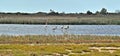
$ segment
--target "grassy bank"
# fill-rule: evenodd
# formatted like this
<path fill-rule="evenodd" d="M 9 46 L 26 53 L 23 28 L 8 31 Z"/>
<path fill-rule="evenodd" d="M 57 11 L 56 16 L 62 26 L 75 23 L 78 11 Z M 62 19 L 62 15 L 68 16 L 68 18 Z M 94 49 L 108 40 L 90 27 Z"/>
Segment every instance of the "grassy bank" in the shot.
<path fill-rule="evenodd" d="M 49 24 L 60 24 L 58 25 L 62 24 L 77 25 L 120 25 L 120 16 L 118 15 L 86 15 L 82 16 L 84 15 L 74 16 L 42 16 L 28 15 L 3 15 L 5 16 L 1 16 L 0 19 L 0 24 L 45 24 L 47 22 Z"/>
<path fill-rule="evenodd" d="M 120 36 L 97 36 L 83 35 L 33 35 L 19 36 L 11 36 L 1 35 L 0 38 L 0 44 L 44 44 L 48 43 L 51 44 L 60 44 L 58 43 L 62 44 L 60 43 L 64 44 L 73 43 L 77 44 L 84 43 L 119 43 L 120 41 Z"/>
<path fill-rule="evenodd" d="M 120 36 L 95 36 L 91 35 L 93 36 L 87 35 L 34 35 L 18 36 L 11 36 L 1 35 L 0 38 L 0 55 L 3 56 L 120 56 Z"/>

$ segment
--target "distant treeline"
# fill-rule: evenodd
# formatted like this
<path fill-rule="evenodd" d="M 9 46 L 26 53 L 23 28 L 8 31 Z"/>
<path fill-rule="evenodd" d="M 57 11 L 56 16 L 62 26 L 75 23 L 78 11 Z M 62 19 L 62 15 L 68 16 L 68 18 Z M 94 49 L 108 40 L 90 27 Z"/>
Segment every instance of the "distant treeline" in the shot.
<path fill-rule="evenodd" d="M 59 25 L 57 24 L 62 25 L 66 25 L 64 24 L 69 25 L 120 25 L 120 12 L 119 10 L 115 10 L 117 11 L 113 13 L 107 11 L 107 9 L 105 8 L 103 8 L 99 11 L 97 11 L 94 13 L 89 10 L 85 12 L 87 13 L 68 13 L 62 12 L 62 13 L 54 11 L 55 10 L 50 9 L 50 12 L 49 13 L 45 12 L 29 13 L 23 13 L 19 12 L 13 13 L 0 12 L 0 24 L 44 24 L 55 25 Z"/>
<path fill-rule="evenodd" d="M 50 8 L 50 12 L 49 13 L 45 12 L 41 12 L 33 13 L 24 13 L 20 12 L 12 13 L 8 12 L 10 13 L 0 12 L 0 14 L 5 14 L 18 15 L 43 15 L 41 16 L 45 15 L 49 16 L 47 15 L 58 16 L 62 16 L 66 15 L 64 16 L 69 15 L 73 16 L 78 15 L 110 15 L 108 14 L 113 15 L 115 15 L 120 14 L 120 10 L 117 10 L 113 13 L 108 12 L 106 8 L 102 8 L 101 11 L 97 11 L 94 13 L 89 10 L 85 12 L 87 13 L 78 13 L 80 12 L 72 13 L 68 13 L 62 12 L 60 13 L 55 11 L 51 9 Z"/>

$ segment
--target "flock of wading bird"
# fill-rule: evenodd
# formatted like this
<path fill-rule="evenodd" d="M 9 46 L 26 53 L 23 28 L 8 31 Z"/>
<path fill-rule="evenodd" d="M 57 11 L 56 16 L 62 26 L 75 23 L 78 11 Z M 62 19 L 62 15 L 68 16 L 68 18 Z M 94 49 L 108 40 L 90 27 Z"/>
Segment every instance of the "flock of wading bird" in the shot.
<path fill-rule="evenodd" d="M 68 25 L 65 25 L 61 26 L 62 31 L 63 30 L 65 30 L 69 29 L 69 26 Z M 58 29 L 59 28 L 56 26 L 51 29 L 54 31 Z M 45 27 L 47 28 L 49 26 L 46 25 Z"/>
<path fill-rule="evenodd" d="M 68 25 L 65 25 L 61 26 L 61 29 L 64 30 L 68 30 L 69 28 L 69 26 Z M 48 24 L 48 18 L 45 23 L 45 29 L 49 27 L 47 26 Z M 56 26 L 51 29 L 54 31 L 58 29 L 59 28 Z"/>

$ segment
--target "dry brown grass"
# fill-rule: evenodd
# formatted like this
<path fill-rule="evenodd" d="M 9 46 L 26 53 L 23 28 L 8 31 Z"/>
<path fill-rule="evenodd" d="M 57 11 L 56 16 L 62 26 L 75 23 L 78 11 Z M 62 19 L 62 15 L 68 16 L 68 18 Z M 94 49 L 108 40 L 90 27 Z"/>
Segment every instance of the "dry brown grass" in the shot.
<path fill-rule="evenodd" d="M 7 16 L 0 17 L 0 23 L 15 24 L 45 24 L 46 20 L 48 20 L 48 24 L 116 24 L 114 25 L 119 24 L 120 24 L 120 16 L 118 15 L 107 15 L 105 16 L 106 15 L 102 16 L 98 15 L 100 16 L 95 15 L 97 16 L 93 15 L 95 16 L 87 16 L 89 15 L 83 16 L 40 16 L 26 15 L 5 15 Z"/>
<path fill-rule="evenodd" d="M 0 38 L 0 43 L 3 44 L 4 43 L 9 44 L 7 43 L 14 44 L 36 44 L 34 43 L 39 44 L 46 44 L 44 43 L 54 44 L 65 43 L 63 44 L 74 43 L 78 44 L 83 43 L 119 43 L 120 41 L 120 36 L 98 36 L 84 35 L 33 35 L 19 36 L 11 36 L 1 35 Z"/>

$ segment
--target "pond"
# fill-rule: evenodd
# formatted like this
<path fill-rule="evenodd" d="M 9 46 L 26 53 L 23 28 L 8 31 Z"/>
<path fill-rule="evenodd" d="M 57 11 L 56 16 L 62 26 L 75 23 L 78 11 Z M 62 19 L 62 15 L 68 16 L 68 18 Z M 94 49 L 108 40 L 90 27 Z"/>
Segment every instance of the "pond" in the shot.
<path fill-rule="evenodd" d="M 120 25 L 32 25 L 18 24 L 0 24 L 0 35 L 61 35 L 66 34 L 81 35 L 120 35 Z"/>

